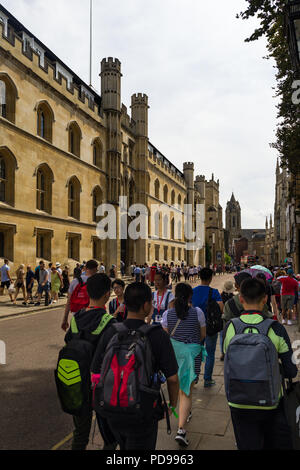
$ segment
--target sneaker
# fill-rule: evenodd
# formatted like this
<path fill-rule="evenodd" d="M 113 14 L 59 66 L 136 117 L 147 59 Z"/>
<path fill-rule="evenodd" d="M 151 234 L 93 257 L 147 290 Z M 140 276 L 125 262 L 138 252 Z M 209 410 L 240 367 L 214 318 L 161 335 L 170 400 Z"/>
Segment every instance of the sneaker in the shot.
<path fill-rule="evenodd" d="M 37 302 L 33 305 L 36 306 L 40 306 L 40 302 Z"/>
<path fill-rule="evenodd" d="M 288 320 L 287 325 L 292 325 L 293 324 L 291 320 Z"/>
<path fill-rule="evenodd" d="M 178 429 L 177 434 L 175 438 L 175 439 L 178 443 L 180 446 L 187 447 L 189 445 L 189 441 L 186 438 L 186 431 L 182 429 Z"/>
<path fill-rule="evenodd" d="M 204 383 L 204 387 L 207 388 L 215 385 L 217 383 L 213 380 L 205 380 Z"/>
<path fill-rule="evenodd" d="M 189 423 L 189 422 L 192 418 L 192 411 L 190 411 L 189 416 L 187 418 L 187 423 Z"/>
<path fill-rule="evenodd" d="M 284 318 L 282 321 L 282 324 L 286 324 L 286 320 Z"/>

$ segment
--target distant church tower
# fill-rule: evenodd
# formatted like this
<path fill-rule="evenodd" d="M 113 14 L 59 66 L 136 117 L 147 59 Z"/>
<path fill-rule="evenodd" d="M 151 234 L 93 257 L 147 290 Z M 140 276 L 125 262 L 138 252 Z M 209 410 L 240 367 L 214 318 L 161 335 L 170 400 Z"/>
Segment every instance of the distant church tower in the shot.
<path fill-rule="evenodd" d="M 233 239 L 241 237 L 241 209 L 239 203 L 235 198 L 233 192 L 231 198 L 227 204 L 226 211 L 226 229 L 228 236 L 228 249 L 231 253 Z"/>

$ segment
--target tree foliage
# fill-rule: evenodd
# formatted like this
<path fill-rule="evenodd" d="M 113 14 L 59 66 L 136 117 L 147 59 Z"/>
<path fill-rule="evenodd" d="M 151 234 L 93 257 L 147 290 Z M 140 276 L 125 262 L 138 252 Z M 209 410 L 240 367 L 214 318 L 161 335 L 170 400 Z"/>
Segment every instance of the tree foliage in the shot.
<path fill-rule="evenodd" d="M 292 173 L 296 173 L 300 171 L 300 105 L 293 104 L 292 97 L 294 92 L 293 85 L 297 77 L 293 69 L 288 47 L 285 11 L 285 2 L 282 0 L 245 0 L 248 6 L 244 11 L 239 13 L 236 17 L 245 20 L 252 18 L 259 19 L 259 25 L 252 34 L 252 35 L 244 40 L 247 42 L 255 41 L 263 37 L 267 38 L 268 59 L 273 58 L 276 64 L 276 95 L 279 99 L 279 103 L 277 106 L 277 116 L 278 122 L 276 132 L 276 140 L 272 145 L 278 152 L 282 162 L 282 165 L 286 165 Z"/>

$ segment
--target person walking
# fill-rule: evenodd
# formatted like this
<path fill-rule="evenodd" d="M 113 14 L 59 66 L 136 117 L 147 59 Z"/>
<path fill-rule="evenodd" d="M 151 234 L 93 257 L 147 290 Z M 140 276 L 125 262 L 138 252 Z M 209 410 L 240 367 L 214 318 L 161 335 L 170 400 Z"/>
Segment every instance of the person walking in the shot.
<path fill-rule="evenodd" d="M 161 324 L 163 328 L 170 336 L 179 368 L 178 374 L 180 387 L 179 396 L 179 415 L 178 430 L 175 439 L 182 446 L 188 446 L 189 442 L 186 436 L 186 432 L 185 428 L 192 415 L 192 394 L 194 385 L 198 383 L 201 365 L 205 356 L 205 352 L 202 343 L 206 335 L 205 318 L 204 314 L 200 308 L 191 307 L 191 302 L 193 295 L 193 289 L 189 284 L 183 283 L 178 283 L 175 289 L 175 303 L 173 308 L 164 311 Z"/>
<path fill-rule="evenodd" d="M 120 279 L 116 279 L 112 284 L 112 288 L 116 296 L 115 298 L 110 301 L 109 306 L 109 312 L 117 321 L 118 322 L 122 322 L 127 319 L 127 314 L 128 312 L 124 302 L 124 297 L 125 283 L 124 281 Z"/>
<path fill-rule="evenodd" d="M 225 375 L 225 387 L 233 425 L 236 442 L 239 450 L 292 450 L 291 430 L 288 424 L 284 409 L 280 372 L 276 364 L 280 359 L 282 372 L 285 378 L 292 379 L 297 376 L 298 370 L 292 358 L 293 352 L 288 334 L 284 327 L 277 321 L 268 319 L 263 313 L 263 307 L 267 301 L 267 296 L 264 283 L 256 278 L 243 280 L 240 291 L 240 298 L 244 308 L 243 313 L 240 317 L 228 322 L 224 331 Z M 263 345 L 250 340 L 252 335 L 261 337 L 266 335 L 270 340 Z M 271 363 L 270 356 L 274 352 L 276 356 L 272 372 L 265 370 L 267 364 Z M 276 387 L 279 391 L 278 396 L 269 393 L 270 389 L 275 390 L 274 383 L 269 383 L 277 376 Z M 268 361 L 260 363 L 253 353 L 259 354 L 259 350 L 263 351 L 260 357 L 265 361 L 268 356 Z M 239 342 L 233 345 L 236 349 L 236 355 L 230 346 L 238 334 Z M 249 337 L 248 341 L 245 347 L 241 336 Z M 266 351 L 271 341 L 273 347 Z M 234 379 L 231 373 L 232 367 L 234 368 Z M 255 364 L 250 362 L 254 356 Z M 259 377 L 264 377 L 264 381 L 259 380 Z"/>
<path fill-rule="evenodd" d="M 77 278 L 73 279 L 70 285 L 68 293 L 68 297 L 62 322 L 61 327 L 65 332 L 69 327 L 68 319 L 70 311 L 72 315 L 73 315 L 83 307 L 80 307 L 76 309 L 73 305 L 76 305 L 76 299 L 74 297 L 80 288 L 80 284 L 84 290 L 85 286 L 86 288 L 87 279 L 91 276 L 97 273 L 98 269 L 98 264 L 96 260 L 89 260 L 86 264 L 86 272 Z M 86 302 L 89 303 L 88 296 L 86 296 L 87 298 Z M 73 310 L 77 310 L 72 312 L 71 307 L 73 307 Z M 71 304 L 72 301 L 72 305 Z"/>
<path fill-rule="evenodd" d="M 163 419 L 164 413 L 160 395 L 158 395 L 158 399 L 154 408 L 153 405 L 153 398 L 149 398 L 143 402 L 143 420 L 139 419 L 137 423 L 132 424 L 128 418 L 128 414 L 121 413 L 122 409 L 113 417 L 107 418 L 108 424 L 120 447 L 120 451 L 129 450 L 145 450 L 150 451 L 155 450 L 158 431 L 158 424 L 159 420 Z M 165 377 L 169 396 L 169 408 L 167 412 L 171 415 L 177 406 L 179 387 L 178 374 L 177 376 L 178 367 L 173 347 L 167 333 L 160 327 L 153 327 L 152 331 L 148 332 L 147 336 L 153 356 L 154 372 L 154 376 L 157 377 L 162 373 Z M 128 309 L 128 315 L 127 320 L 122 324 L 131 332 L 137 331 L 145 326 L 145 320 L 150 314 L 152 307 L 152 293 L 150 287 L 143 283 L 132 283 L 125 289 L 125 303 Z M 96 377 L 100 374 L 104 357 L 108 346 L 113 338 L 116 334 L 116 329 L 112 326 L 104 332 L 101 340 L 98 344 L 91 367 L 92 372 Z M 121 406 L 125 407 L 125 403 Z"/>
<path fill-rule="evenodd" d="M 86 275 L 88 275 L 87 282 L 87 290 L 90 301 L 87 307 L 77 312 L 72 318 L 71 327 L 67 332 L 65 336 L 65 343 L 68 344 L 74 337 L 74 333 L 80 333 L 82 339 L 92 343 L 94 353 L 102 337 L 111 323 L 116 321 L 111 316 L 106 314 L 105 306 L 109 299 L 111 291 L 111 281 L 105 274 L 97 273 L 98 265 L 95 269 L 95 273 L 91 276 L 91 260 L 86 263 L 87 268 Z M 73 416 L 73 423 L 74 427 L 72 443 L 72 450 L 76 451 L 81 450 L 85 450 L 88 444 L 90 432 L 92 425 L 93 412 L 92 403 L 92 390 L 90 386 L 90 394 L 88 401 L 85 405 L 85 410 L 78 416 Z M 116 439 L 105 419 L 101 418 L 96 412 L 96 418 L 101 435 L 104 442 L 104 446 L 103 450 L 114 450 L 117 445 Z M 100 327 L 104 321 L 103 328 Z"/>
<path fill-rule="evenodd" d="M 12 283 L 12 280 L 10 274 L 10 268 L 8 259 L 4 259 L 4 263 L 0 270 L 1 276 L 1 286 L 0 293 L 2 296 L 4 292 L 4 288 L 6 288 L 8 291 L 8 292 L 11 302 L 13 302 L 13 297 L 11 293 L 9 291 L 9 288 Z"/>
<path fill-rule="evenodd" d="M 199 307 L 204 313 L 206 321 L 207 319 L 207 311 L 209 296 L 211 291 L 211 300 L 217 302 L 222 313 L 224 307 L 220 293 L 217 289 L 211 289 L 210 287 L 213 277 L 213 271 L 209 268 L 203 268 L 200 273 L 201 285 L 194 288 L 193 292 L 192 303 L 193 307 Z M 205 365 L 204 376 L 204 388 L 210 387 L 215 385 L 215 382 L 212 378 L 215 360 L 215 354 L 218 334 L 214 334 L 216 335 L 210 336 L 206 335 L 205 344 L 206 349 L 207 353 L 207 357 Z"/>
<path fill-rule="evenodd" d="M 27 305 L 26 304 L 26 300 L 25 281 L 25 265 L 23 264 L 21 264 L 17 270 L 16 272 L 15 291 L 15 296 L 13 302 L 15 305 L 20 290 L 22 290 L 23 294 L 23 304 Z"/>
<path fill-rule="evenodd" d="M 227 281 L 224 283 L 223 290 L 221 293 L 221 297 L 224 307 L 226 303 L 229 300 L 234 297 L 234 293 L 235 289 L 234 285 L 232 281 Z M 223 361 L 225 356 L 223 352 L 223 331 L 221 331 L 219 337 L 220 335 L 220 343 L 221 355 L 220 360 Z"/>
<path fill-rule="evenodd" d="M 27 267 L 26 278 L 26 301 L 22 304 L 27 305 L 29 301 L 29 305 L 30 304 L 34 304 L 33 296 L 32 292 L 34 284 L 35 277 L 34 273 L 31 268 L 32 267 L 28 265 Z"/>
<path fill-rule="evenodd" d="M 63 284 L 62 276 L 61 275 L 56 267 L 57 266 L 52 266 L 51 273 L 51 303 L 57 303 L 58 299 L 58 295 Z"/>
<path fill-rule="evenodd" d="M 291 320 L 294 303 L 296 291 L 298 295 L 298 283 L 293 277 L 293 268 L 288 268 L 287 271 L 287 276 L 280 276 L 276 279 L 282 284 L 281 296 L 282 316 L 283 317 L 282 324 L 293 325 Z"/>
<path fill-rule="evenodd" d="M 45 267 L 45 263 L 43 262 L 44 261 L 40 262 L 38 274 L 39 278 L 38 289 L 38 296 L 37 301 L 34 306 L 40 306 L 41 298 L 43 293 L 45 293 L 45 305 L 47 304 L 48 306 L 49 296 L 50 284 L 48 280 L 48 275 L 49 277 L 48 271 Z"/>
<path fill-rule="evenodd" d="M 171 290 L 168 289 L 169 281 L 169 276 L 165 273 L 159 270 L 155 275 L 154 282 L 156 290 L 153 294 L 153 309 L 147 320 L 149 324 L 152 320 L 152 324 L 160 324 L 164 311 L 168 309 L 171 305 L 174 299 L 174 296 Z"/>
<path fill-rule="evenodd" d="M 69 267 L 67 266 L 65 266 L 62 272 L 62 287 L 60 291 L 60 296 L 63 297 L 68 291 L 70 285 L 69 272 Z"/>

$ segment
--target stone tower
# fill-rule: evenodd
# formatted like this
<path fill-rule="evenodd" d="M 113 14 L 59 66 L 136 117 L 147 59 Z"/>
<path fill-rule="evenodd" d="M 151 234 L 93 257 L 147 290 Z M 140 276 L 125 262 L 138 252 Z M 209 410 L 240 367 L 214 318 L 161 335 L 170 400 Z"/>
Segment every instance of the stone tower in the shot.
<path fill-rule="evenodd" d="M 241 237 L 241 210 L 238 200 L 237 202 L 234 195 L 232 192 L 231 200 L 227 203 L 226 212 L 226 231 L 228 232 L 228 236 L 229 250 L 231 253 L 233 239 Z"/>
<path fill-rule="evenodd" d="M 102 101 L 101 106 L 106 119 L 107 126 L 106 149 L 106 167 L 108 176 L 107 181 L 107 203 L 113 205 L 115 209 L 117 218 L 117 235 L 115 240 L 107 239 L 106 243 L 107 259 L 108 269 L 114 263 L 119 270 L 120 262 L 119 231 L 119 206 L 120 184 L 121 160 L 121 64 L 119 60 L 109 57 L 108 59 L 104 58 L 101 63 L 101 97 Z"/>
<path fill-rule="evenodd" d="M 150 192 L 150 184 L 148 168 L 148 101 L 148 97 L 146 94 L 138 93 L 131 96 L 131 117 L 135 124 L 134 130 L 136 138 L 134 168 L 135 166 L 135 192 L 134 199 L 145 207 L 148 207 L 148 195 Z M 138 239 L 136 242 L 136 262 L 139 264 L 143 264 L 147 258 L 147 243 L 142 239 Z"/>

